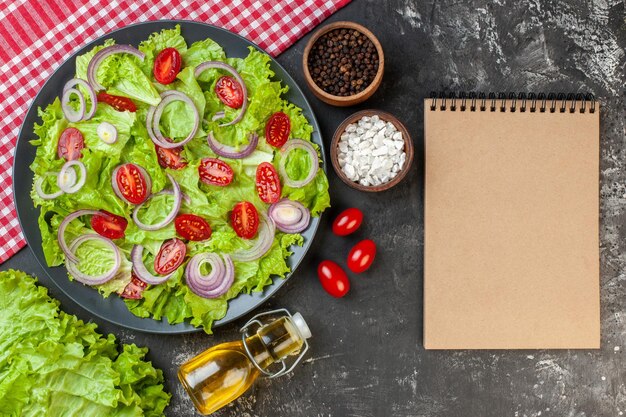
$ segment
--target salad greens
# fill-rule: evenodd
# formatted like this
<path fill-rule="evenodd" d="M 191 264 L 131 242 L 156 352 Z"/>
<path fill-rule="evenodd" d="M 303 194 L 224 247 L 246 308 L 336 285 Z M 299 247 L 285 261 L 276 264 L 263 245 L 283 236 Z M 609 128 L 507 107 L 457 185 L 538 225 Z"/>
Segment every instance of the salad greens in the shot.
<path fill-rule="evenodd" d="M 36 280 L 20 271 L 10 270 L 0 273 L 0 308 L 3 313 L 0 317 L 0 416 L 74 416 L 78 417 L 105 416 L 133 417 L 146 416 L 161 416 L 170 399 L 170 395 L 164 391 L 162 372 L 144 359 L 148 348 L 140 348 L 133 344 L 123 345 L 120 351 L 113 335 L 104 336 L 96 332 L 96 324 L 84 323 L 76 317 L 59 310 L 59 302 L 48 295 L 46 288 L 36 285 Z"/>
<path fill-rule="evenodd" d="M 59 98 L 39 112 L 42 122 L 35 126 L 36 157 L 31 167 L 37 180 L 44 176 L 43 189 L 48 192 L 56 187 L 49 172 L 58 172 L 65 161 L 57 156 L 57 146 L 60 134 L 68 127 L 75 127 L 83 134 L 85 143 L 81 159 L 87 170 L 87 182 L 76 194 L 64 194 L 52 200 L 42 199 L 34 189 L 31 193 L 34 204 L 42 208 L 38 223 L 41 231 L 43 251 L 49 267 L 65 263 L 65 257 L 57 241 L 57 229 L 67 215 L 81 209 L 105 210 L 128 219 L 125 238 L 114 241 L 125 258 L 115 278 L 97 288 L 105 296 L 121 292 L 131 279 L 130 251 L 135 244 L 145 247 L 144 263 L 152 274 L 154 258 L 163 241 L 177 236 L 173 222 L 157 231 L 142 230 L 135 225 L 131 218 L 133 207 L 117 197 L 111 186 L 112 171 L 121 164 L 131 162 L 144 168 L 152 179 L 152 195 L 170 187 L 166 174 L 172 175 L 188 198 L 183 204 L 179 213 L 193 213 L 208 221 L 212 230 L 211 239 L 199 242 L 187 242 L 187 257 L 206 252 L 225 254 L 252 247 L 253 242 L 239 238 L 230 225 L 229 214 L 235 204 L 241 201 L 252 202 L 260 213 L 267 213 L 268 205 L 259 199 L 255 184 L 256 167 L 263 162 L 271 162 L 277 169 L 281 152 L 266 143 L 264 138 L 266 121 L 276 112 L 281 111 L 288 115 L 291 123 L 291 137 L 310 141 L 313 129 L 299 108 L 281 97 L 289 88 L 274 79 L 269 56 L 251 47 L 246 58 L 228 58 L 220 46 L 210 38 L 188 45 L 177 27 L 153 34 L 137 47 L 146 55 L 143 61 L 131 55 L 117 54 L 103 60 L 97 71 L 97 78 L 109 94 L 129 97 L 137 106 L 137 112 L 119 111 L 99 102 L 94 117 L 88 120 L 71 123 L 65 119 Z M 201 298 L 185 285 L 184 264 L 164 284 L 148 286 L 141 299 L 125 301 L 130 311 L 139 317 L 166 318 L 172 325 L 186 320 L 210 333 L 212 322 L 225 316 L 229 300 L 243 292 L 260 291 L 272 282 L 273 277 L 283 277 L 290 271 L 285 261 L 290 255 L 289 246 L 303 243 L 302 235 L 277 232 L 271 250 L 257 261 L 235 262 L 235 281 L 226 294 L 216 299 Z M 146 117 L 149 107 L 160 102 L 160 93 L 173 89 L 183 92 L 191 98 L 203 121 L 195 136 L 184 148 L 181 154 L 188 166 L 177 170 L 161 168 L 155 149 L 146 129 Z M 226 187 L 205 184 L 199 179 L 198 167 L 202 158 L 217 157 L 205 140 L 210 131 L 223 144 L 240 148 L 246 146 L 250 132 L 256 132 L 260 138 L 256 150 L 244 159 L 219 158 L 233 167 L 234 181 Z M 215 82 L 224 73 L 218 69 L 209 69 L 194 77 L 194 66 L 209 60 L 223 61 L 234 67 L 244 79 L 248 93 L 248 108 L 242 120 L 230 126 L 220 127 L 220 123 L 234 119 L 240 110 L 224 106 L 215 93 Z M 301 189 L 283 186 L 282 197 L 301 202 L 316 217 L 329 206 L 328 181 L 323 170 L 319 167 L 315 179 Z M 186 103 L 176 101 L 166 106 L 160 121 L 161 133 L 176 142 L 187 136 L 193 127 L 193 112 Z M 182 69 L 173 83 L 165 86 L 156 82 L 152 74 L 154 59 L 163 48 L 175 47 L 182 56 Z M 79 270 L 90 275 L 101 273 L 109 267 L 101 261 L 111 255 L 102 245 L 90 241 L 80 246 L 77 252 Z M 152 224 L 164 219 L 173 202 L 173 197 L 165 194 L 147 200 L 139 214 L 142 222 Z M 311 163 L 305 152 L 296 150 L 289 154 L 285 169 L 293 180 L 305 178 Z M 66 241 L 70 242 L 82 234 L 93 233 L 88 218 L 71 221 L 66 231 Z M 88 62 L 102 47 L 114 44 L 109 40 L 76 59 L 76 78 L 87 79 Z M 105 121 L 111 123 L 118 131 L 118 141 L 111 145 L 102 142 L 96 132 L 97 125 Z M 211 116 L 220 111 L 225 111 L 225 119 L 213 121 Z"/>

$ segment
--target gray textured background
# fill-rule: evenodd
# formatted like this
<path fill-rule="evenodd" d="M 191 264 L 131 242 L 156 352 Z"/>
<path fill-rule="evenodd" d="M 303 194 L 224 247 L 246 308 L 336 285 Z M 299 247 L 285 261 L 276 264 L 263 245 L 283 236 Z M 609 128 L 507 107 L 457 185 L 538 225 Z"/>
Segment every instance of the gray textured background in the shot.
<path fill-rule="evenodd" d="M 625 11 L 623 1 L 607 0 L 550 2 L 532 1 L 450 1 L 356 0 L 328 20 L 352 20 L 368 26 L 380 39 L 386 54 L 386 71 L 381 88 L 367 103 L 352 109 L 330 108 L 309 95 L 327 144 L 340 120 L 360 108 L 381 108 L 397 115 L 411 131 L 417 149 L 411 175 L 398 187 L 382 194 L 368 195 L 347 188 L 331 171 L 330 178 L 333 207 L 326 216 L 312 249 L 298 271 L 266 307 L 284 307 L 304 313 L 313 331 L 312 350 L 304 364 L 290 375 L 272 381 L 263 380 L 233 405 L 215 414 L 219 416 L 344 416 L 453 417 L 622 416 L 626 411 L 624 352 L 626 348 L 624 217 L 626 186 L 624 120 Z M 601 119 L 601 243 L 602 349 L 598 351 L 472 351 L 426 352 L 422 347 L 422 326 L 423 170 L 422 99 L 432 90 L 593 92 L 603 104 Z M 37 276 L 60 299 L 65 310 L 98 323 L 102 331 L 115 333 L 121 340 L 151 347 L 149 358 L 166 372 L 168 388 L 174 394 L 167 416 L 194 416 L 194 411 L 174 376 L 177 366 L 210 345 L 238 338 L 237 325 L 218 329 L 216 335 L 156 336 L 129 331 L 94 318 L 70 301 L 47 280 L 27 248 L 0 267 L 22 269 Z M 323 258 L 341 260 L 355 241 L 370 235 L 378 242 L 379 256 L 370 272 L 353 278 L 351 293 L 339 301 L 326 295 L 316 279 L 315 266 Z M 355 237 L 339 239 L 330 234 L 329 220 L 340 210 L 354 204 L 365 211 L 367 221 Z M 277 59 L 303 85 L 301 58 L 308 35 Z"/>

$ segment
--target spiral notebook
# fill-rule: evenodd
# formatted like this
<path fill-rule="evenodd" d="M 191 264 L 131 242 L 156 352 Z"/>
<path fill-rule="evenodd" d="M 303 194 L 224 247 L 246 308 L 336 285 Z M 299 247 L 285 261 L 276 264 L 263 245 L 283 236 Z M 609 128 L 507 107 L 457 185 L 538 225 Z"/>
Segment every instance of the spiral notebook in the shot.
<path fill-rule="evenodd" d="M 492 94 L 437 96 L 424 102 L 425 164 L 424 344 L 426 349 L 499 349 L 600 348 L 599 253 L 599 104 L 590 96 L 574 95 L 514 94 L 497 96 Z"/>

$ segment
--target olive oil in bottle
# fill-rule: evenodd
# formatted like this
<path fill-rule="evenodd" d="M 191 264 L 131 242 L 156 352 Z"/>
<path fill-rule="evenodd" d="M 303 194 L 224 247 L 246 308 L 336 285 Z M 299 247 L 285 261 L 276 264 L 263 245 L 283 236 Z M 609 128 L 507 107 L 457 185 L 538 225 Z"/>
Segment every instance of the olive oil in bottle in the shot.
<path fill-rule="evenodd" d="M 209 415 L 233 401 L 244 393 L 262 373 L 272 377 L 286 373 L 285 367 L 277 373 L 273 374 L 268 370 L 272 364 L 282 361 L 289 356 L 299 354 L 307 339 L 311 337 L 309 328 L 301 315 L 297 313 L 292 316 L 285 316 L 261 325 L 255 333 L 238 341 L 220 344 L 210 348 L 181 366 L 178 373 L 178 377 L 198 410 L 204 415 Z M 259 316 L 255 316 L 242 330 L 243 331 Z"/>

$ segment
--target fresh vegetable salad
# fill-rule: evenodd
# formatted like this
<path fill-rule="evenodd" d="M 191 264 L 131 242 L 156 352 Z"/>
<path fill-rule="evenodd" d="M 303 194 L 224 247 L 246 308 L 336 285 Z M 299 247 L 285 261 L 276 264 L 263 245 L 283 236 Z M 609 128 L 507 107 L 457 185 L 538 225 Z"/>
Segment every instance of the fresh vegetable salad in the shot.
<path fill-rule="evenodd" d="M 260 291 L 276 276 L 283 277 L 290 270 L 285 261 L 290 255 L 289 246 L 304 243 L 300 233 L 308 227 L 310 220 L 329 206 L 328 181 L 320 166 L 318 146 L 310 141 L 313 129 L 298 107 L 281 98 L 288 88 L 273 79 L 269 56 L 252 48 L 246 58 L 227 58 L 222 47 L 210 39 L 188 45 L 177 27 L 153 34 L 137 46 L 115 45 L 112 39 L 76 59 L 76 77 L 59 87 L 59 98 L 39 113 L 42 123 L 35 126 L 36 157 L 31 167 L 36 175 L 31 195 L 35 205 L 42 207 L 39 221 L 46 260 L 49 266 L 65 265 L 71 278 L 98 289 L 106 297 L 114 293 L 124 298 L 129 310 L 139 317 L 166 318 L 172 324 L 186 320 L 210 333 L 212 322 L 226 315 L 228 300 L 243 292 Z"/>

